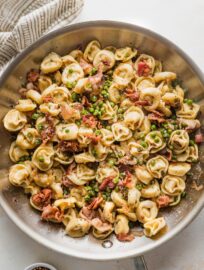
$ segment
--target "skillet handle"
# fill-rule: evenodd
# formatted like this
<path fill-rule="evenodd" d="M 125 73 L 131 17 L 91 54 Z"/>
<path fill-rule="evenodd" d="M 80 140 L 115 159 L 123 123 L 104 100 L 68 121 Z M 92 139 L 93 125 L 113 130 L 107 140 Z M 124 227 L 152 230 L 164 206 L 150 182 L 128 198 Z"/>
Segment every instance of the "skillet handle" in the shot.
<path fill-rule="evenodd" d="M 145 256 L 139 256 L 141 257 L 137 257 L 133 259 L 134 265 L 135 266 L 134 270 L 148 270 L 144 257 Z"/>

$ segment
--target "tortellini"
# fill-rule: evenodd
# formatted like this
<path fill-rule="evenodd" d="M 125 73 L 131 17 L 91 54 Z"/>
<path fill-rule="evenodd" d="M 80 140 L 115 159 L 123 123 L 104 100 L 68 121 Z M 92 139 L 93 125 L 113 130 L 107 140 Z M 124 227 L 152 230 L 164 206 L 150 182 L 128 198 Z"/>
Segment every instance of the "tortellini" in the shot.
<path fill-rule="evenodd" d="M 144 233 L 147 237 L 151 237 L 155 235 L 165 227 L 166 225 L 165 219 L 162 217 L 158 218 L 157 218 L 145 223 L 144 226 Z"/>
<path fill-rule="evenodd" d="M 16 164 L 12 166 L 9 171 L 9 179 L 10 183 L 16 186 L 20 186 L 27 185 L 30 183 L 31 179 L 30 180 L 31 170 L 31 165 L 29 164 Z"/>
<path fill-rule="evenodd" d="M 95 68 L 99 68 L 100 65 L 102 65 L 102 68 L 103 72 L 104 72 L 112 68 L 115 64 L 115 57 L 113 53 L 111 51 L 107 50 L 103 49 L 105 50 L 102 50 L 98 51 L 94 58 L 93 63 L 93 64 Z"/>
<path fill-rule="evenodd" d="M 117 141 L 125 141 L 129 139 L 132 135 L 132 134 L 131 130 L 122 123 L 118 122 L 119 123 L 114 123 L 112 126 L 112 130 L 114 138 Z"/>
<path fill-rule="evenodd" d="M 160 131 L 153 131 L 149 133 L 148 133 L 145 138 L 145 140 L 149 147 L 151 153 L 155 153 L 159 151 L 165 147 L 166 145 L 165 141 L 164 140 Z"/>
<path fill-rule="evenodd" d="M 36 108 L 36 104 L 34 103 L 33 102 L 31 99 L 20 99 L 19 98 L 18 103 L 15 107 L 15 109 L 16 109 L 21 112 L 27 112 L 32 111 Z"/>
<path fill-rule="evenodd" d="M 189 144 L 189 136 L 187 132 L 188 131 L 182 130 L 177 130 L 173 132 L 172 133 L 169 140 L 169 146 L 175 154 L 180 154 L 186 150 L 188 148 Z"/>
<path fill-rule="evenodd" d="M 166 159 L 162 156 L 159 155 L 153 158 L 148 160 L 147 165 L 146 165 L 148 170 L 153 177 L 156 178 L 162 178 L 166 173 L 168 169 L 169 164 L 167 159 Z"/>
<path fill-rule="evenodd" d="M 15 109 L 13 109 L 9 111 L 8 112 L 5 116 L 3 120 L 4 127 L 9 131 L 11 132 L 15 132 L 21 130 L 26 123 L 27 123 L 27 119 L 25 114 L 24 113 L 19 111 Z"/>
<path fill-rule="evenodd" d="M 130 82 L 132 79 L 134 75 L 134 73 L 133 69 L 131 65 L 126 63 L 122 63 L 117 66 L 113 74 L 113 78 L 114 82 L 120 86 L 127 86 Z"/>
<path fill-rule="evenodd" d="M 136 212 L 138 220 L 142 223 L 145 223 L 152 220 L 156 218 L 158 213 L 158 209 L 156 203 L 150 200 L 145 200 L 140 202 L 137 208 L 137 210 Z"/>
<path fill-rule="evenodd" d="M 142 110 L 138 107 L 132 106 L 126 112 L 125 110 L 124 117 L 124 121 L 125 125 L 131 129 L 132 130 L 134 130 L 140 127 L 144 119 L 144 114 Z"/>
<path fill-rule="evenodd" d="M 64 84 L 69 86 L 69 85 L 73 86 L 71 85 L 76 82 L 78 80 L 84 77 L 84 73 L 82 68 L 81 67 L 78 63 L 73 63 L 65 67 L 62 74 L 62 81 Z"/>
<path fill-rule="evenodd" d="M 78 127 L 75 123 L 72 123 L 68 124 L 61 124 L 57 125 L 56 129 L 56 133 L 60 140 L 73 140 L 77 139 L 78 133 L 79 128 Z"/>
<path fill-rule="evenodd" d="M 38 147 L 33 154 L 32 161 L 34 165 L 38 168 L 43 171 L 47 171 L 48 170 L 52 167 L 54 158 L 54 150 L 52 146 L 45 145 L 45 146 L 42 145 Z"/>
<path fill-rule="evenodd" d="M 18 162 L 22 157 L 29 156 L 29 154 L 27 150 L 23 149 L 17 145 L 15 141 L 13 142 L 12 143 L 9 150 L 9 155 L 10 159 L 14 162 Z"/>
<path fill-rule="evenodd" d="M 134 48 L 125 45 L 121 49 L 113 46 L 102 47 L 99 41 L 92 39 L 82 51 L 79 47 L 61 56 L 54 52 L 49 53 L 42 61 L 39 68 L 31 69 L 27 74 L 24 88 L 19 90 L 20 97 L 10 111 L 4 116 L 3 123 L 6 130 L 12 132 L 12 136 L 7 139 L 13 140 L 7 153 L 14 164 L 9 168 L 8 179 L 12 185 L 23 188 L 25 194 L 28 194 L 31 206 L 40 212 L 42 220 L 63 224 L 67 235 L 74 238 L 82 237 L 89 233 L 98 239 L 104 240 L 114 232 L 118 241 L 132 241 L 135 236 L 133 227 L 140 225 L 145 236 L 154 238 L 166 225 L 165 219 L 159 215 L 159 208 L 176 206 L 184 197 L 192 164 L 199 160 L 198 143 L 202 141 L 201 123 L 197 118 L 200 106 L 190 99 L 185 97 L 184 89 L 173 71 L 164 70 L 162 62 L 150 55 L 139 52 Z"/>
<path fill-rule="evenodd" d="M 181 177 L 169 175 L 167 175 L 162 179 L 161 189 L 163 193 L 172 196 L 176 196 L 181 194 L 185 189 L 185 181 Z"/>
<path fill-rule="evenodd" d="M 23 149 L 31 149 L 35 148 L 38 144 L 39 135 L 38 131 L 34 128 L 28 127 L 24 127 L 18 135 L 16 139 L 16 144 Z"/>
<path fill-rule="evenodd" d="M 62 61 L 59 55 L 53 52 L 52 52 L 46 56 L 43 60 L 41 64 L 41 69 L 45 74 L 47 73 L 51 73 L 56 71 L 60 69 L 62 65 Z"/>

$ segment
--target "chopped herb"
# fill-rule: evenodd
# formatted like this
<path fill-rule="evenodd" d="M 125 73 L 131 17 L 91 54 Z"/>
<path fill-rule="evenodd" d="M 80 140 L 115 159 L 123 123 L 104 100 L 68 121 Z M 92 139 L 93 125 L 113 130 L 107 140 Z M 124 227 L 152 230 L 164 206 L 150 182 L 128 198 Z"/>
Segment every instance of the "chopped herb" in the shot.
<path fill-rule="evenodd" d="M 184 198 L 188 195 L 187 194 L 184 190 L 181 194 L 181 197 Z"/>
<path fill-rule="evenodd" d="M 70 74 L 71 74 L 75 71 L 73 69 L 69 69 L 68 72 Z"/>
<path fill-rule="evenodd" d="M 69 133 L 71 131 L 69 129 L 65 129 L 65 133 Z"/>
<path fill-rule="evenodd" d="M 151 130 L 153 131 L 157 129 L 157 126 L 154 124 L 151 125 Z"/>
<path fill-rule="evenodd" d="M 37 125 L 37 129 L 40 131 L 44 130 L 43 129 L 43 124 L 41 123 Z"/>
<path fill-rule="evenodd" d="M 39 138 L 38 137 L 35 141 L 35 144 L 38 145 L 42 143 L 42 140 Z"/>
<path fill-rule="evenodd" d="M 35 113 L 30 117 L 34 120 L 37 120 L 40 116 L 40 114 L 39 113 Z"/>
<path fill-rule="evenodd" d="M 113 183 L 116 184 L 119 182 L 119 177 L 117 177 L 113 179 Z"/>
<path fill-rule="evenodd" d="M 143 184 L 139 184 L 141 183 L 137 184 L 136 183 L 136 187 L 140 192 L 143 188 Z"/>
<path fill-rule="evenodd" d="M 194 146 L 195 144 L 196 143 L 192 140 L 190 140 L 189 143 L 190 146 Z"/>
<path fill-rule="evenodd" d="M 81 124 L 81 120 L 76 120 L 76 123 L 79 127 Z"/>
<path fill-rule="evenodd" d="M 94 66 L 89 74 L 91 76 L 95 75 L 97 72 L 97 70 Z"/>
<path fill-rule="evenodd" d="M 95 133 L 97 136 L 101 134 L 101 131 L 100 130 L 96 130 Z"/>
<path fill-rule="evenodd" d="M 80 95 L 74 92 L 72 92 L 71 97 L 74 102 L 81 100 L 80 99 Z"/>
<path fill-rule="evenodd" d="M 40 162 L 44 162 L 44 157 L 40 156 L 39 155 L 38 159 Z"/>

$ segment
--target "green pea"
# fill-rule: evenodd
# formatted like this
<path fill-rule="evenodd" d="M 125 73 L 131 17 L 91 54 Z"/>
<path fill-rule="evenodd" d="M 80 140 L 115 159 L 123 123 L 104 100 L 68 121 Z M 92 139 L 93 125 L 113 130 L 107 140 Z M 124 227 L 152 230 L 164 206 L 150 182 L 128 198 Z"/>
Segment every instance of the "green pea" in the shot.
<path fill-rule="evenodd" d="M 94 108 L 92 107 L 88 109 L 90 110 L 89 111 L 92 113 L 94 112 Z"/>
<path fill-rule="evenodd" d="M 91 99 L 91 101 L 96 102 L 97 100 L 97 96 L 92 96 Z"/>
<path fill-rule="evenodd" d="M 188 98 L 187 103 L 188 105 L 192 105 L 193 104 L 193 100 L 189 99 Z"/>
<path fill-rule="evenodd" d="M 31 118 L 34 120 L 37 120 L 40 116 L 40 114 L 36 113 L 34 113 Z"/>
<path fill-rule="evenodd" d="M 156 130 L 157 128 L 155 124 L 152 124 L 151 126 L 151 130 Z"/>
<path fill-rule="evenodd" d="M 38 156 L 38 160 L 41 162 L 44 162 L 44 158 L 41 156 L 39 158 Z"/>
<path fill-rule="evenodd" d="M 192 140 L 190 140 L 189 143 L 190 146 L 194 146 L 195 144 L 196 143 Z"/>

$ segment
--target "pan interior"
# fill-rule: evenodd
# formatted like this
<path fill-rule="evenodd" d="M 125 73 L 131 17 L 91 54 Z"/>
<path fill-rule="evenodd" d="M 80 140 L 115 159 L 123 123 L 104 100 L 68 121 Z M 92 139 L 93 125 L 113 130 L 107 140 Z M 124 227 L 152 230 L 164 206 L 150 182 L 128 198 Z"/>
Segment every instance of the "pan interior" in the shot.
<path fill-rule="evenodd" d="M 30 49 L 11 66 L 10 70 L 1 78 L 0 89 L 0 119 L 2 120 L 7 111 L 12 107 L 19 98 L 18 91 L 24 81 L 26 73 L 30 68 L 38 68 L 40 62 L 45 55 L 52 51 L 65 55 L 71 50 L 80 46 L 84 47 L 89 41 L 95 39 L 99 40 L 103 47 L 111 45 L 116 47 L 131 46 L 138 48 L 141 52 L 149 54 L 162 61 L 165 70 L 176 72 L 182 80 L 188 97 L 193 99 L 201 105 L 201 116 L 204 112 L 204 85 L 198 71 L 190 61 L 171 44 L 159 37 L 141 28 L 119 23 L 107 22 L 93 22 L 71 27 L 58 31 L 39 42 Z M 113 236 L 110 240 L 114 243 L 111 248 L 104 248 L 101 241 L 96 240 L 91 235 L 80 239 L 74 239 L 64 235 L 64 231 L 62 227 L 58 225 L 41 222 L 39 213 L 34 211 L 29 205 L 27 196 L 23 194 L 21 189 L 10 186 L 8 182 L 8 169 L 11 164 L 8 156 L 8 152 L 12 137 L 4 129 L 1 120 L 0 123 L 0 145 L 1 149 L 0 154 L 0 200 L 3 206 L 12 219 L 20 226 L 24 228 L 29 228 L 29 234 L 42 243 L 61 252 L 71 255 L 92 259 L 106 259 L 126 257 L 132 255 L 138 255 L 157 246 L 168 239 L 176 232 L 177 228 L 182 227 L 199 211 L 204 200 L 204 190 L 196 191 L 190 187 L 193 180 L 196 180 L 197 184 L 202 184 L 203 174 L 202 166 L 204 162 L 204 150 L 202 145 L 200 148 L 200 162 L 193 167 L 193 175 L 188 180 L 187 196 L 178 206 L 165 210 L 161 214 L 165 216 L 168 226 L 168 231 L 163 235 L 153 240 L 143 237 L 138 237 L 133 241 L 129 243 L 124 243 L 118 242 Z M 201 124 L 203 124 L 204 119 L 201 119 Z"/>

